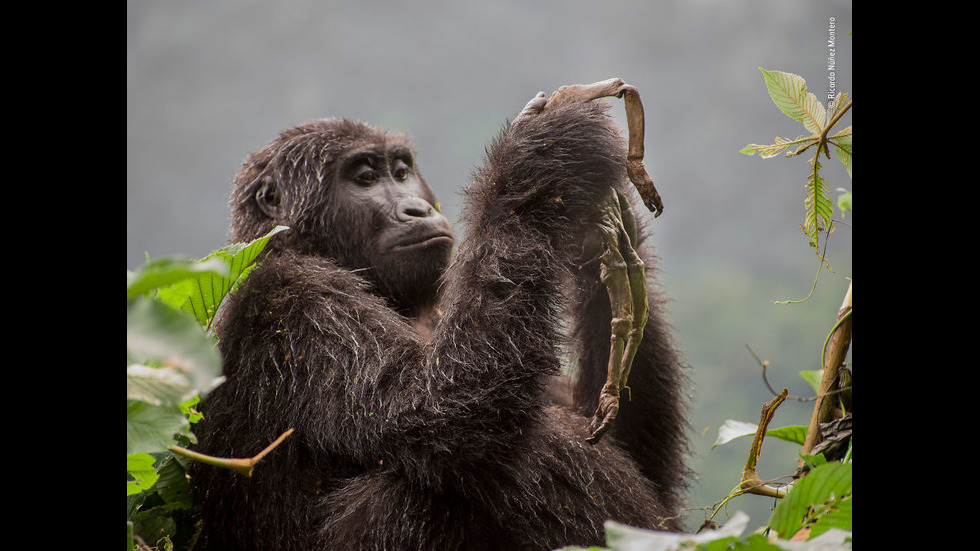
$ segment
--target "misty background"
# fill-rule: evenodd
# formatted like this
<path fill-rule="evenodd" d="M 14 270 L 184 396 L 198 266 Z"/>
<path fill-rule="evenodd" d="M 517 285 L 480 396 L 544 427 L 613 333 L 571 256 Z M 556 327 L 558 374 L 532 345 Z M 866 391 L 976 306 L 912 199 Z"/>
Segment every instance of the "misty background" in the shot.
<path fill-rule="evenodd" d="M 651 221 L 661 283 L 673 302 L 668 318 L 691 370 L 692 467 L 699 473 L 691 489 L 688 527 L 695 530 L 718 502 L 738 483 L 751 438 L 710 449 L 726 418 L 757 423 L 762 404 L 772 398 L 746 345 L 771 364 L 767 376 L 777 390 L 786 386 L 793 395 L 813 395 L 798 371 L 819 369 L 820 350 L 845 293 L 851 272 L 851 227 L 839 224 L 826 253 L 834 272 L 822 271 L 813 298 L 799 305 L 773 305 L 777 299 L 801 299 L 809 293 L 819 262 L 800 230 L 809 152 L 800 157 L 763 159 L 738 153 L 744 145 L 804 134 L 803 126 L 781 114 L 769 98 L 759 67 L 798 73 L 823 102 L 828 88 L 829 20 L 835 18 L 835 84 L 852 96 L 851 1 L 722 0 L 585 2 L 580 0 L 537 2 L 527 0 L 394 2 L 175 0 L 164 2 L 127 1 L 127 269 L 136 269 L 149 256 L 179 255 L 202 257 L 227 243 L 229 184 L 247 154 L 264 146 L 283 129 L 313 118 L 346 116 L 413 135 L 421 171 L 451 221 L 458 220 L 460 192 L 482 160 L 486 143 L 537 91 L 619 77 L 638 88 L 646 111 L 645 164 L 666 204 L 663 216 Z M 763 447 L 758 473 L 764 480 L 793 474 L 798 446 L 768 438 Z M 751 515 L 750 529 L 765 524 L 774 500 L 746 495 L 733 501 L 714 518 L 721 524 L 738 509 Z M 770 426 L 807 425 L 812 403 L 785 402 Z M 850 177 L 836 158 L 820 160 L 830 189 L 852 189 Z M 626 131 L 622 101 L 610 98 L 611 112 Z M 839 128 L 852 124 L 848 112 Z"/>

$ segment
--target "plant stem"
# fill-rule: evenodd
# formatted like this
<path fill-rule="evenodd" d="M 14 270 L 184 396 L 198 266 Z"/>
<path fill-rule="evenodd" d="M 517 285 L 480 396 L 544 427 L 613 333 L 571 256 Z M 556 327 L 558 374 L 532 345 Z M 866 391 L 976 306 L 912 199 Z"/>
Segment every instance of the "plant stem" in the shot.
<path fill-rule="evenodd" d="M 823 129 L 818 140 L 818 153 L 822 147 L 823 148 L 828 158 L 830 158 L 829 146 L 827 144 L 828 140 L 827 135 L 829 131 L 852 106 L 853 101 L 851 100 L 846 104 L 844 108 L 839 111 Z"/>
<path fill-rule="evenodd" d="M 837 382 L 840 368 L 848 350 L 851 338 L 852 318 L 851 314 L 852 304 L 852 283 L 851 281 L 837 316 L 833 330 L 824 346 L 823 363 L 823 375 L 807 434 L 801 453 L 809 454 L 812 450 L 822 439 L 820 424 L 829 420 L 834 407 L 834 399 L 830 394 Z M 798 464 L 803 465 L 802 458 Z"/>
<path fill-rule="evenodd" d="M 765 485 L 756 472 L 757 462 L 761 454 L 761 448 L 765 433 L 774 415 L 776 408 L 788 397 L 788 391 L 785 387 L 781 393 L 763 406 L 759 425 L 752 443 L 739 487 L 743 492 L 772 497 L 783 498 L 787 492 L 783 489 L 775 488 Z"/>
<path fill-rule="evenodd" d="M 283 441 L 288 436 L 292 433 L 294 429 L 289 429 L 258 454 L 250 458 L 221 458 L 203 454 L 177 446 L 173 446 L 168 449 L 172 452 L 202 463 L 229 469 L 249 477 L 251 476 L 254 465 Z"/>

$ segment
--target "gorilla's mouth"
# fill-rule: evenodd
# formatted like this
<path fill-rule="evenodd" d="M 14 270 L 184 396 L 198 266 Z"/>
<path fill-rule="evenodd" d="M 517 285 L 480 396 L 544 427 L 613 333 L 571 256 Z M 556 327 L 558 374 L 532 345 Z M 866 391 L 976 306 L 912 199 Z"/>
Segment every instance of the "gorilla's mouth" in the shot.
<path fill-rule="evenodd" d="M 391 249 L 392 252 L 426 248 L 430 246 L 443 245 L 451 246 L 455 240 L 452 235 L 445 233 L 438 233 L 424 236 L 419 239 L 409 239 L 396 244 Z"/>

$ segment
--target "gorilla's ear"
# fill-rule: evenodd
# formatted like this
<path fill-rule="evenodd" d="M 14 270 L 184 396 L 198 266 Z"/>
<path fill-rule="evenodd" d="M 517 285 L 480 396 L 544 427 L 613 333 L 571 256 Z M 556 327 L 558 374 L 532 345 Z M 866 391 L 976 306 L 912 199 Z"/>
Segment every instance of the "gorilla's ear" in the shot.
<path fill-rule="evenodd" d="M 273 178 L 269 175 L 263 175 L 259 177 L 259 186 L 255 194 L 256 201 L 259 208 L 264 214 L 273 219 L 278 219 L 281 213 L 281 199 L 279 191 Z"/>

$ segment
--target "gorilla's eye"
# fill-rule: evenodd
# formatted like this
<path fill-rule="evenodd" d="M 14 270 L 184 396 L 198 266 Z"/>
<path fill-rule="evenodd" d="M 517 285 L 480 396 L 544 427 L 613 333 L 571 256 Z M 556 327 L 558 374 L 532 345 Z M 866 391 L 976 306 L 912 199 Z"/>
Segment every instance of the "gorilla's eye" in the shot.
<path fill-rule="evenodd" d="M 355 178 L 359 183 L 366 184 L 370 184 L 375 182 L 379 179 L 376 171 L 369 169 L 364 170 L 360 171 L 356 174 Z"/>
<path fill-rule="evenodd" d="M 408 169 L 404 167 L 397 167 L 393 173 L 394 177 L 400 181 L 405 181 L 409 174 Z"/>

